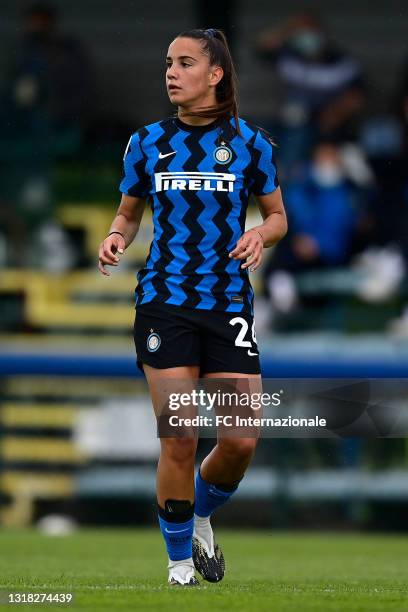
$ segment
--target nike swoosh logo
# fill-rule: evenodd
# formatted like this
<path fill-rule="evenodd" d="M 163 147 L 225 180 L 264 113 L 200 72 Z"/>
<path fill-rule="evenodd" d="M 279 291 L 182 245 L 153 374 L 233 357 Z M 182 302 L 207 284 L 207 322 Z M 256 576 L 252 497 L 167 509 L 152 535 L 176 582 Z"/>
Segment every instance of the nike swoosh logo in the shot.
<path fill-rule="evenodd" d="M 249 350 L 248 349 L 247 354 L 250 356 L 257 356 L 258 354 L 259 353 L 254 353 Z"/>
<path fill-rule="evenodd" d="M 188 531 L 188 529 L 176 530 L 170 530 L 166 528 L 165 527 L 165 532 L 170 533 L 179 533 L 183 532 Z"/>
<path fill-rule="evenodd" d="M 160 158 L 158 159 L 162 159 L 175 154 L 177 152 L 175 151 L 165 154 L 163 154 L 160 152 L 158 157 Z"/>
<path fill-rule="evenodd" d="M 210 487 L 208 493 L 218 497 L 224 497 L 224 495 L 215 490 L 211 488 Z"/>

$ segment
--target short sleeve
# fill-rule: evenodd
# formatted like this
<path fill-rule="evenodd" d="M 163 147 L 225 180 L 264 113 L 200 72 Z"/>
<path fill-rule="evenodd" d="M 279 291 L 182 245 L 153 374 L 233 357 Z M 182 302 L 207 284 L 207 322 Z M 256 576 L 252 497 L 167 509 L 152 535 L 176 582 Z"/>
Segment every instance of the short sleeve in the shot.
<path fill-rule="evenodd" d="M 136 131 L 131 137 L 126 148 L 123 159 L 124 169 L 124 175 L 119 186 L 119 190 L 126 195 L 137 197 L 147 197 L 149 190 L 149 178 L 146 172 L 146 158 L 142 150 L 139 135 Z"/>
<path fill-rule="evenodd" d="M 251 192 L 255 195 L 265 195 L 276 190 L 279 184 L 276 165 L 274 159 L 274 154 L 272 141 L 269 135 L 262 130 L 258 129 L 253 143 L 252 156 L 252 179 Z"/>

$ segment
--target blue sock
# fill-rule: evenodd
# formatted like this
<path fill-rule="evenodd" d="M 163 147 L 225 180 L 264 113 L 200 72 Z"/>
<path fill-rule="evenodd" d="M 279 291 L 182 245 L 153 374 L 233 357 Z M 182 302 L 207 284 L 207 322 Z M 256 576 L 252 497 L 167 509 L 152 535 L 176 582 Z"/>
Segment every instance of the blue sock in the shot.
<path fill-rule="evenodd" d="M 222 485 L 214 485 L 203 480 L 199 470 L 196 477 L 195 486 L 195 515 L 202 517 L 208 517 L 219 507 L 228 501 L 231 496 L 238 488 L 238 483 L 234 483 L 229 488 L 225 487 L 220 488 Z"/>
<path fill-rule="evenodd" d="M 180 512 L 176 507 L 177 503 L 186 503 L 176 500 L 166 500 L 165 509 L 158 507 L 158 513 L 160 528 L 165 541 L 168 555 L 171 560 L 176 561 L 186 559 L 192 557 L 192 540 L 194 524 L 194 504 L 189 504 L 189 509 L 184 509 Z"/>

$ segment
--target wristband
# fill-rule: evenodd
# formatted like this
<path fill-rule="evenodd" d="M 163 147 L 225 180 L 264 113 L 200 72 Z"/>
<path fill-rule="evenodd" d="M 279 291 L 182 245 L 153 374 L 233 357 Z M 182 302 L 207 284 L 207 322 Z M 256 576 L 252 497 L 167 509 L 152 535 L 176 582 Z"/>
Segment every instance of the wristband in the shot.
<path fill-rule="evenodd" d="M 117 231 L 113 231 L 109 233 L 108 236 L 108 237 L 112 235 L 113 234 L 117 234 L 121 235 L 124 240 L 124 236 L 121 232 Z"/>

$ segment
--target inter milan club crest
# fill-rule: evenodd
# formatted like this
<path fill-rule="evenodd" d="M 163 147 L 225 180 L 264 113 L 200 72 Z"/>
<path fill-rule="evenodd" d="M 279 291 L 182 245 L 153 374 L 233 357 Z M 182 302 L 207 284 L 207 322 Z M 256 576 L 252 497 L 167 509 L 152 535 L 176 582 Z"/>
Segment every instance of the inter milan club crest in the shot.
<path fill-rule="evenodd" d="M 160 336 L 151 329 L 151 332 L 147 339 L 147 348 L 149 352 L 153 352 L 157 351 L 160 346 L 161 342 L 161 340 Z"/>
<path fill-rule="evenodd" d="M 214 157 L 217 162 L 221 164 L 225 164 L 229 163 L 232 157 L 232 152 L 223 142 L 222 146 L 217 147 L 214 152 Z"/>

